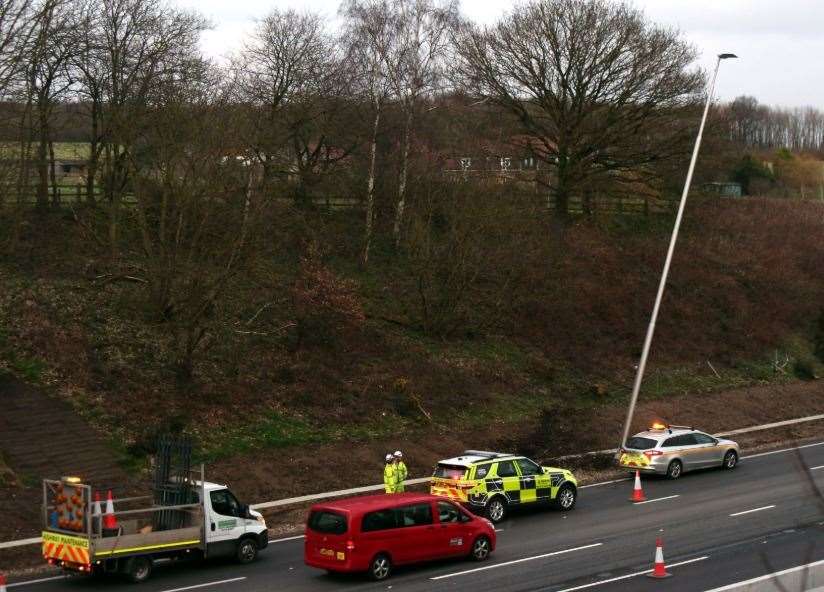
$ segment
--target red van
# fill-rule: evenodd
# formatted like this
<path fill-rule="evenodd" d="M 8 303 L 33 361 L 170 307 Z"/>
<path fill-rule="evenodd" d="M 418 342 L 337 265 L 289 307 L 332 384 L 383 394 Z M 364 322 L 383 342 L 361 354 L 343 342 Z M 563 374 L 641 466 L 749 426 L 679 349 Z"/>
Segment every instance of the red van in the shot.
<path fill-rule="evenodd" d="M 453 502 L 427 494 L 405 493 L 390 495 L 374 495 L 349 498 L 313 506 L 310 511 L 305 532 L 304 560 L 307 565 L 335 572 L 367 572 L 373 580 L 385 580 L 395 566 L 451 557 L 465 557 L 480 561 L 485 560 L 494 549 L 496 541 L 494 526 L 485 519 L 471 514 Z"/>

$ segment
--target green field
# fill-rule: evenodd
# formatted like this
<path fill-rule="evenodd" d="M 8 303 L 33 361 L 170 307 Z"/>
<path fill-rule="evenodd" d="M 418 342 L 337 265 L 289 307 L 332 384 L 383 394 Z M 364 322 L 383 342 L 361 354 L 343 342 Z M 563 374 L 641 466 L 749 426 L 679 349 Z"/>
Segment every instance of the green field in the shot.
<path fill-rule="evenodd" d="M 63 159 L 80 160 L 87 159 L 89 155 L 90 144 L 86 142 L 54 142 L 54 148 L 55 158 L 59 160 Z M 20 154 L 20 144 L 17 142 L 0 142 L 0 157 L 6 158 L 15 157 Z M 36 154 L 39 143 L 33 143 L 31 148 L 32 154 Z"/>

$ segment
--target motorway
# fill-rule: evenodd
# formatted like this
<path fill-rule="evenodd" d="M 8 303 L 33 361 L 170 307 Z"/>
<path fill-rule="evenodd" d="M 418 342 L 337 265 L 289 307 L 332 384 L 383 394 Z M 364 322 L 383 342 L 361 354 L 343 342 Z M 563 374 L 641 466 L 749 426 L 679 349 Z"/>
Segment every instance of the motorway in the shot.
<path fill-rule="evenodd" d="M 567 514 L 547 510 L 513 513 L 499 528 L 498 548 L 487 563 L 444 562 L 400 569 L 385 583 L 372 583 L 359 576 L 331 576 L 302 565 L 303 540 L 298 536 L 272 542 L 255 563 L 244 567 L 225 562 L 158 566 L 151 581 L 139 586 L 142 592 L 183 592 L 187 590 L 254 592 L 276 590 L 280 592 L 325 591 L 407 591 L 472 590 L 568 592 L 579 590 L 605 591 L 701 591 L 824 559 L 824 441 L 796 448 L 745 456 L 734 471 L 712 470 L 686 474 L 676 482 L 655 478 L 643 479 L 647 503 L 634 505 L 628 501 L 633 484 L 627 480 L 581 487 L 577 509 Z M 37 582 L 13 582 L 8 592 L 62 592 L 133 588 L 117 579 L 96 580 L 54 577 Z M 656 537 L 663 537 L 666 563 L 674 577 L 654 581 L 642 574 L 652 567 Z"/>

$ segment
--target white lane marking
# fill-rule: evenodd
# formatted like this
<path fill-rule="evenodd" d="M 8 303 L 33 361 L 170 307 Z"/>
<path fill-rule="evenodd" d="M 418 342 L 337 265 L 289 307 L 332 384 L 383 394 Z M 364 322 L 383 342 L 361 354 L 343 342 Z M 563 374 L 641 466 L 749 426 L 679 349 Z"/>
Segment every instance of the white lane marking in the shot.
<path fill-rule="evenodd" d="M 177 588 L 163 591 L 161 592 L 180 592 L 212 586 L 229 583 L 237 582 L 242 581 L 248 579 L 245 577 L 239 577 L 235 578 L 217 581 Z"/>
<path fill-rule="evenodd" d="M 61 575 L 62 576 L 56 576 L 26 581 L 17 583 L 7 584 L 8 588 L 20 586 L 24 586 L 29 585 L 51 581 L 62 579 L 65 579 L 65 576 Z"/>
<path fill-rule="evenodd" d="M 638 572 L 603 580 L 598 581 L 562 590 L 558 592 L 571 592 L 601 585 L 631 578 L 650 573 L 654 570 L 652 568 L 644 571 Z M 705 560 L 709 558 L 708 555 L 676 563 L 669 564 L 667 567 L 672 568 L 681 566 Z"/>
<path fill-rule="evenodd" d="M 820 560 L 815 562 L 799 566 L 768 574 L 748 580 L 705 591 L 708 592 L 716 592 L 739 591 L 745 586 L 780 577 L 787 574 L 803 570 L 808 570 L 812 568 L 824 565 L 824 560 Z"/>
<path fill-rule="evenodd" d="M 656 498 L 647 500 L 640 502 L 636 502 L 632 505 L 640 505 L 666 500 L 672 499 L 680 497 L 680 494 L 675 494 L 677 495 L 673 495 L 660 498 Z"/>
<path fill-rule="evenodd" d="M 503 532 L 504 530 L 505 529 L 501 529 L 495 528 L 495 532 Z"/>
<path fill-rule="evenodd" d="M 759 453 L 741 457 L 741 460 L 754 458 L 776 454 L 798 450 L 807 448 L 820 446 L 824 445 L 824 442 L 818 442 L 820 443 L 815 443 L 773 451 Z"/>
<path fill-rule="evenodd" d="M 729 516 L 732 517 L 748 514 L 755 512 L 771 509 L 777 507 L 774 505 L 769 505 L 767 506 L 761 507 L 745 511 L 730 514 Z"/>
<path fill-rule="evenodd" d="M 812 467 L 808 470 L 813 470 L 824 469 L 824 465 L 820 465 L 820 466 Z"/>
<path fill-rule="evenodd" d="M 294 536 L 278 539 L 269 540 L 268 542 L 271 544 L 301 539 L 305 537 L 305 535 L 296 535 L 298 536 Z"/>
<path fill-rule="evenodd" d="M 578 489 L 582 489 L 586 488 L 595 487 L 631 480 L 633 478 L 623 478 L 614 480 L 579 486 Z"/>
<path fill-rule="evenodd" d="M 567 549 L 519 559 L 463 571 L 429 578 L 431 580 L 439 580 L 502 567 L 539 559 L 560 555 L 601 546 L 604 543 L 595 543 L 593 544 Z"/>

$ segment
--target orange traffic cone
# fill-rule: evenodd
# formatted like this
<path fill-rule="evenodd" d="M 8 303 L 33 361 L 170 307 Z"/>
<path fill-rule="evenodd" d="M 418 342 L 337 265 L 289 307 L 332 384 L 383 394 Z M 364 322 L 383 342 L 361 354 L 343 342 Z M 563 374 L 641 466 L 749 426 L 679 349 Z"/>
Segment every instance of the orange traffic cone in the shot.
<path fill-rule="evenodd" d="M 660 579 L 671 577 L 672 574 L 668 573 L 666 570 L 663 554 L 663 546 L 662 541 L 659 537 L 656 541 L 656 548 L 654 568 L 651 573 L 646 574 L 648 577 Z"/>
<path fill-rule="evenodd" d="M 112 491 L 108 489 L 107 495 L 106 508 L 105 513 L 103 518 L 104 528 L 113 530 L 118 528 L 116 518 L 114 514 Z"/>
<path fill-rule="evenodd" d="M 7 592 L 6 581 L 5 574 L 4 576 L 1 572 L 0 575 L 0 592 Z"/>
<path fill-rule="evenodd" d="M 646 497 L 644 495 L 641 484 L 640 473 L 637 469 L 636 471 L 635 480 L 633 494 L 629 501 L 634 502 L 641 502 L 646 501 Z"/>

